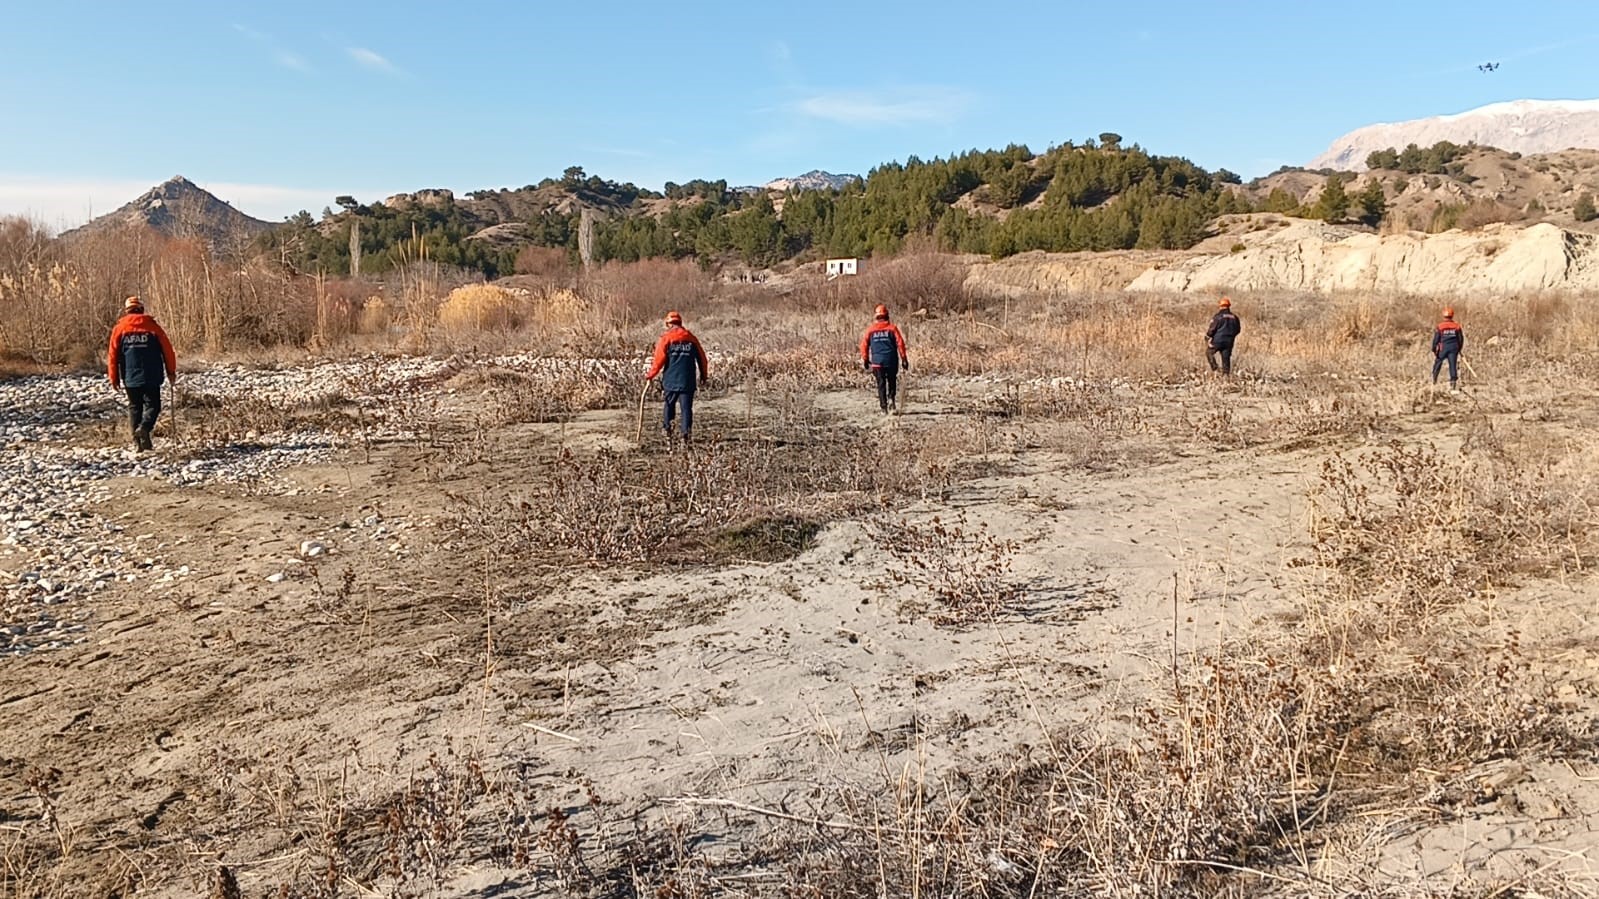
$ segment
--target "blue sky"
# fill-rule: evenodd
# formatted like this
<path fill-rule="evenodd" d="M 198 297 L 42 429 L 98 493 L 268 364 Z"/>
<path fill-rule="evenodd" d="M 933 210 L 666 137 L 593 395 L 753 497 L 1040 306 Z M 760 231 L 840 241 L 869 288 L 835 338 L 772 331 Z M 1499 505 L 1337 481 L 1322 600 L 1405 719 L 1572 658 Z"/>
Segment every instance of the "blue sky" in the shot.
<path fill-rule="evenodd" d="M 1252 176 L 1311 159 L 1339 135 L 1360 125 L 1447 113 L 1501 100 L 1599 98 L 1599 2 L 1291 2 L 817 3 L 527 3 L 196 2 L 90 3 L 12 3 L 0 37 L 0 214 L 30 214 L 60 228 L 111 209 L 171 175 L 182 173 L 253 215 L 276 220 L 304 207 L 316 214 L 342 192 L 369 201 L 401 190 L 517 187 L 580 164 L 590 173 L 651 188 L 700 177 L 756 184 L 815 168 L 860 173 L 883 161 L 1024 143 L 1036 150 L 1112 130 L 1151 149 Z M 1489 59 L 1503 64 L 1489 75 L 1475 68 Z"/>

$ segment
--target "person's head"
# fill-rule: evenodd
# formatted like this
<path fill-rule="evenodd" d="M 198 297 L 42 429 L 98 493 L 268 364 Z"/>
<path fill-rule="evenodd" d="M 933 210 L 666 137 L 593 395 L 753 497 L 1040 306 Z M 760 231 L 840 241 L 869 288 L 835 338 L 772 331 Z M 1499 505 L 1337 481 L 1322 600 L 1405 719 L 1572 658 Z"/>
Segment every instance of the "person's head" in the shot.
<path fill-rule="evenodd" d="M 667 328 L 677 327 L 681 326 L 683 320 L 681 314 L 674 310 L 667 313 L 663 322 Z"/>
<path fill-rule="evenodd" d="M 874 320 L 879 321 L 889 321 L 889 311 L 887 306 L 883 304 L 877 304 L 874 310 Z"/>
<path fill-rule="evenodd" d="M 1229 297 L 1224 296 L 1219 300 L 1218 307 L 1220 309 L 1230 309 L 1232 304 Z"/>
<path fill-rule="evenodd" d="M 128 296 L 124 302 L 124 314 L 142 314 L 145 310 L 141 300 L 138 296 Z"/>
<path fill-rule="evenodd" d="M 1444 320 L 1453 320 L 1455 316 L 1455 311 L 1453 307 L 1445 307 L 1442 312 Z"/>

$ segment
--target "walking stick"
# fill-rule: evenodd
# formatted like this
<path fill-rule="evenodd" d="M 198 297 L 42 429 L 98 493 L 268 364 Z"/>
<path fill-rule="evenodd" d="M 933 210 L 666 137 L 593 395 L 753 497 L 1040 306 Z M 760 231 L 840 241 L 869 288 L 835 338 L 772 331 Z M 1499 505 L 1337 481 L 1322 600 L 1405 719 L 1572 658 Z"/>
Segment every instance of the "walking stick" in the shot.
<path fill-rule="evenodd" d="M 645 400 L 650 386 L 652 382 L 646 379 L 640 394 L 638 406 L 638 423 L 636 441 L 640 447 L 642 445 L 645 410 Z"/>

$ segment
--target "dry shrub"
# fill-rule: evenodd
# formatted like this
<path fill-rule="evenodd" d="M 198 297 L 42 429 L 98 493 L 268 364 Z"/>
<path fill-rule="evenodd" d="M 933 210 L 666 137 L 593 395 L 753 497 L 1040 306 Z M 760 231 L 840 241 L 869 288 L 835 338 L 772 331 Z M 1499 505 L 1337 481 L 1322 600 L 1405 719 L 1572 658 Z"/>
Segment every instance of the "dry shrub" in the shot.
<path fill-rule="evenodd" d="M 1507 445 L 1490 432 L 1458 453 L 1445 455 L 1430 445 L 1409 445 L 1397 442 L 1355 459 L 1337 455 L 1324 463 L 1315 497 L 1312 535 L 1319 564 L 1340 574 L 1381 599 L 1395 613 L 1394 622 L 1428 616 L 1511 579 L 1581 568 L 1593 549 L 1588 535 L 1595 522 L 1581 487 L 1549 460 Z"/>
<path fill-rule="evenodd" d="M 395 316 L 393 307 L 380 296 L 372 296 L 360 306 L 359 331 L 364 334 L 388 334 L 393 326 Z"/>
<path fill-rule="evenodd" d="M 394 307 L 391 320 L 398 323 L 406 344 L 411 349 L 421 351 L 432 350 L 433 332 L 438 323 L 438 311 L 443 300 L 454 288 L 478 282 L 475 274 L 429 261 L 413 261 L 396 269 L 389 277 L 388 294 Z"/>
<path fill-rule="evenodd" d="M 867 438 L 861 430 L 844 426 L 795 423 L 790 430 L 697 445 L 681 464 L 665 464 L 639 454 L 604 450 L 590 454 L 565 450 L 532 480 L 532 488 L 511 497 L 466 504 L 456 511 L 456 530 L 482 545 L 495 545 L 498 558 L 518 558 L 531 551 L 557 565 L 659 561 L 717 562 L 717 552 L 739 543 L 717 537 L 764 520 L 811 522 L 830 520 L 849 513 L 944 495 L 969 468 L 968 458 L 993 435 L 966 430 L 929 429 L 922 433 L 891 432 Z"/>
<path fill-rule="evenodd" d="M 937 515 L 924 525 L 907 519 L 876 523 L 871 531 L 874 540 L 895 562 L 889 573 L 895 583 L 912 585 L 932 595 L 936 607 L 930 614 L 935 623 L 959 626 L 987 623 L 1015 610 L 1025 591 L 1011 577 L 1012 561 L 1019 545 L 1016 541 L 995 537 L 985 524 L 972 525 L 962 513 L 955 520 L 947 522 Z M 909 606 L 912 612 L 924 612 L 919 602 Z"/>
<path fill-rule="evenodd" d="M 508 291 L 490 284 L 478 283 L 459 287 L 451 291 L 438 310 L 438 322 L 446 331 L 457 334 L 474 331 L 483 332 L 503 332 L 513 330 L 521 326 L 524 314 L 523 304 Z"/>
<path fill-rule="evenodd" d="M 597 319 L 617 328 L 625 329 L 641 323 L 659 321 L 666 311 L 676 309 L 691 318 L 712 297 L 712 279 L 691 260 L 646 259 L 635 262 L 609 262 L 588 273 L 581 279 L 579 291 L 591 304 Z"/>
<path fill-rule="evenodd" d="M 1493 199 L 1477 199 L 1468 204 L 1460 211 L 1457 222 L 1459 227 L 1465 230 L 1476 230 L 1493 223 L 1507 223 L 1523 221 L 1527 216 L 1523 210 Z"/>
<path fill-rule="evenodd" d="M 882 303 L 905 313 L 921 310 L 933 312 L 968 311 L 972 308 L 972 298 L 965 286 L 967 267 L 952 256 L 929 251 L 908 253 L 880 263 L 872 263 L 850 286 L 852 292 L 865 298 L 860 305 L 869 309 L 871 304 Z"/>
<path fill-rule="evenodd" d="M 551 286 L 568 284 L 576 273 L 569 253 L 565 248 L 533 246 L 527 246 L 518 251 L 514 261 L 514 269 L 517 275 L 524 275 Z"/>
<path fill-rule="evenodd" d="M 578 326 L 587 322 L 590 314 L 590 304 L 575 291 L 565 288 L 554 288 L 535 294 L 531 302 L 530 322 L 543 329 Z"/>
<path fill-rule="evenodd" d="M 845 388 L 861 384 L 863 375 L 855 356 L 839 352 L 832 352 L 812 345 L 788 343 L 763 351 L 737 353 L 718 364 L 714 375 L 719 383 L 741 385 L 758 398 L 775 393 L 812 392 L 817 390 Z"/>
<path fill-rule="evenodd" d="M 606 364 L 598 360 L 551 360 L 552 369 L 532 372 L 493 370 L 479 376 L 490 385 L 489 394 L 496 418 L 500 423 L 561 421 L 583 411 L 627 405 L 629 400 L 636 399 L 639 385 L 639 373 L 633 366 Z"/>

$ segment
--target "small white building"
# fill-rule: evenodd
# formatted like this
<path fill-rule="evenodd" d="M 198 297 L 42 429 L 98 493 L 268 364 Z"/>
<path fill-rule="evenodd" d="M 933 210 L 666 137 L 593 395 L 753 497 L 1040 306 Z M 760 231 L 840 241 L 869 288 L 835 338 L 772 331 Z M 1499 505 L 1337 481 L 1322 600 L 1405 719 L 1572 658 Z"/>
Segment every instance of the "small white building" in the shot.
<path fill-rule="evenodd" d="M 829 280 L 844 275 L 854 276 L 858 274 L 858 259 L 854 258 L 826 259 L 826 275 Z"/>

